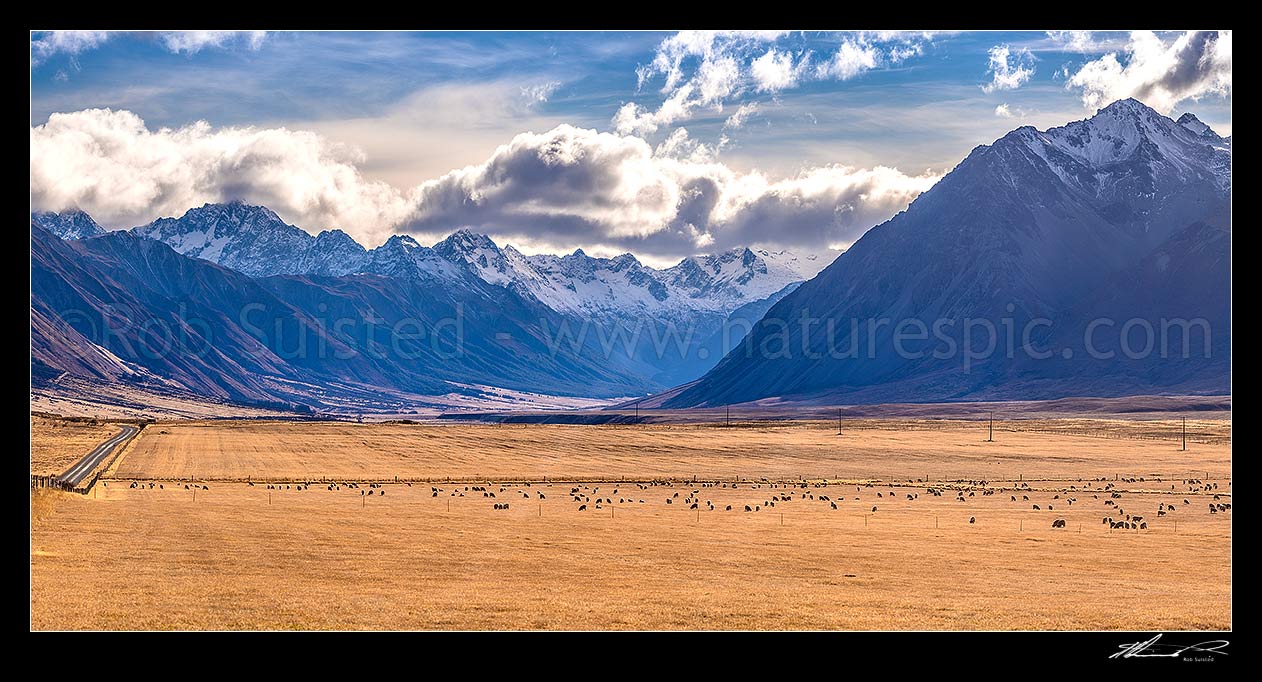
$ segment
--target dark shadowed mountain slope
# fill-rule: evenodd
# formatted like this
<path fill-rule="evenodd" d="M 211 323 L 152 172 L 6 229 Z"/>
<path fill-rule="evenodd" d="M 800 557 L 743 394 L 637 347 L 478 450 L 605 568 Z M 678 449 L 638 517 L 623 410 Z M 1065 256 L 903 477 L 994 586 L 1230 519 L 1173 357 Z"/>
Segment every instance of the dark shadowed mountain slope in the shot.
<path fill-rule="evenodd" d="M 459 391 L 459 384 L 481 384 L 562 395 L 629 395 L 654 387 L 618 369 L 618 363 L 597 363 L 561 347 L 555 349 L 538 330 L 556 320 L 551 311 L 479 280 L 448 288 L 370 274 L 341 277 L 285 276 L 255 279 L 205 261 L 182 256 L 163 243 L 124 232 L 81 241 L 64 241 L 37 227 L 32 227 L 32 372 L 41 380 L 66 372 L 94 379 L 164 385 L 213 398 L 243 402 L 283 402 L 320 406 L 321 395 L 389 389 L 429 395 Z"/>
<path fill-rule="evenodd" d="M 1199 359 L 1167 358 L 1133 365 L 1088 358 L 1081 338 L 1093 318 L 1107 316 L 1120 326 L 1131 317 L 1170 312 L 1212 320 L 1214 347 L 1226 350 L 1230 337 L 1228 302 L 1231 144 L 1187 117 L 1176 123 L 1134 100 L 1112 103 L 1092 118 L 1042 132 L 1026 126 L 976 150 L 905 211 L 867 233 L 819 275 L 773 306 L 748 338 L 699 381 L 666 400 L 667 407 L 713 405 L 787 396 L 842 402 L 931 401 L 993 397 L 1050 398 L 1071 395 L 1118 395 L 1171 391 L 1229 391 L 1229 358 L 1224 351 Z M 1028 326 L 1030 340 L 1051 343 L 1058 354 L 1069 349 L 1073 362 L 1030 362 L 1021 337 Z M 1055 321 L 1051 333 L 1039 320 Z"/>

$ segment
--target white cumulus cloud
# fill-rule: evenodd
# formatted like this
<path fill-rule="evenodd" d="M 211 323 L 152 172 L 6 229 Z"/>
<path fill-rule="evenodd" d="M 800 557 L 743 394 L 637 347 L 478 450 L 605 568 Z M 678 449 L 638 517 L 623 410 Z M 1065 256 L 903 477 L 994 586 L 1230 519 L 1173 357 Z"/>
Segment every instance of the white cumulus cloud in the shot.
<path fill-rule="evenodd" d="M 485 163 L 457 170 L 418 187 L 414 213 L 405 221 L 408 231 L 435 236 L 464 225 L 510 238 L 628 249 L 655 255 L 682 255 L 703 248 L 724 248 L 772 240 L 787 246 L 818 248 L 852 241 L 870 227 L 894 214 L 940 178 L 936 175 L 910 176 L 890 167 L 863 169 L 837 165 L 812 169 L 790 178 L 770 179 L 759 173 L 739 173 L 714 160 L 678 129 L 656 150 L 642 139 L 561 125 L 543 134 L 523 133 L 498 149 Z"/>
<path fill-rule="evenodd" d="M 1008 104 L 1004 103 L 995 107 L 994 112 L 996 116 L 1003 118 L 1011 118 L 1013 114 L 1010 109 Z"/>
<path fill-rule="evenodd" d="M 343 226 L 368 239 L 401 220 L 410 208 L 397 190 L 384 183 L 367 181 L 356 166 L 363 158 L 354 150 L 332 143 L 314 133 L 277 128 L 213 128 L 203 121 L 176 129 L 149 130 L 141 118 L 130 112 L 94 109 L 51 115 L 47 123 L 30 129 L 30 188 L 32 205 L 53 211 L 78 206 L 109 227 L 129 227 L 163 216 L 177 215 L 202 203 L 241 199 L 271 207 L 287 219 L 314 230 Z"/>
<path fill-rule="evenodd" d="M 804 55 L 795 62 L 792 54 L 772 48 L 751 63 L 751 73 L 756 89 L 760 92 L 776 92 L 786 89 L 797 87 L 800 79 L 809 62 L 809 56 Z"/>
<path fill-rule="evenodd" d="M 847 80 L 876 67 L 879 59 L 879 54 L 876 48 L 869 44 L 861 43 L 851 40 L 845 40 L 831 58 L 817 67 L 817 74 L 822 78 L 832 77 L 841 80 Z"/>
<path fill-rule="evenodd" d="M 203 122 L 176 129 L 151 130 L 132 112 L 100 109 L 53 115 L 46 124 L 31 128 L 31 203 L 40 210 L 80 207 L 111 228 L 130 227 L 204 203 L 240 199 L 269 206 L 288 221 L 312 231 L 338 226 L 372 247 L 397 230 L 433 240 L 464 226 L 523 242 L 633 251 L 650 256 L 669 257 L 754 243 L 821 249 L 852 242 L 871 226 L 892 216 L 941 177 L 935 174 L 909 175 L 891 167 L 859 168 L 837 165 L 814 168 L 786 178 L 770 178 L 758 172 L 738 172 L 714 160 L 715 146 L 697 143 L 679 128 L 655 149 L 644 139 L 561 125 L 542 133 L 521 133 L 496 149 L 484 162 L 455 170 L 408 189 L 364 178 L 362 154 L 314 133 L 283 128 L 213 127 Z"/>
<path fill-rule="evenodd" d="M 992 75 L 992 81 L 982 87 L 984 92 L 991 93 L 996 91 L 1017 89 L 1034 75 L 1033 56 L 1027 49 L 1023 48 L 1014 51 L 1007 45 L 999 45 L 991 48 L 988 53 L 989 57 L 988 73 Z"/>
<path fill-rule="evenodd" d="M 1167 40 L 1149 31 L 1133 32 L 1123 55 L 1113 52 L 1085 64 L 1068 78 L 1065 87 L 1080 90 L 1083 106 L 1096 109 L 1118 99 L 1133 97 L 1164 113 L 1168 113 L 1181 101 L 1211 95 L 1231 95 L 1232 79 L 1232 31 L 1203 32 L 1189 31 Z"/>

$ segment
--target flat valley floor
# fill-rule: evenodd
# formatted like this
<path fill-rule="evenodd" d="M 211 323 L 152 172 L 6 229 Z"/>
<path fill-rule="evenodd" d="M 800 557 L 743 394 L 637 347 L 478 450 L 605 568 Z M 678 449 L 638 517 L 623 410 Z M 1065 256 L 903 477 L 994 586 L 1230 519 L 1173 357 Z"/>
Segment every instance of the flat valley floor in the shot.
<path fill-rule="evenodd" d="M 1232 491 L 1230 419 L 1189 421 L 1187 451 L 1182 450 L 1178 420 L 1044 419 L 997 422 L 992 443 L 986 422 L 954 420 L 857 420 L 843 424 L 815 422 L 608 426 L 231 422 L 170 422 L 147 425 L 88 495 L 41 491 L 31 497 L 31 626 L 36 629 L 519 629 L 1165 630 L 1230 628 Z M 1142 517 L 1145 529 L 1115 529 L 1101 521 Z"/>

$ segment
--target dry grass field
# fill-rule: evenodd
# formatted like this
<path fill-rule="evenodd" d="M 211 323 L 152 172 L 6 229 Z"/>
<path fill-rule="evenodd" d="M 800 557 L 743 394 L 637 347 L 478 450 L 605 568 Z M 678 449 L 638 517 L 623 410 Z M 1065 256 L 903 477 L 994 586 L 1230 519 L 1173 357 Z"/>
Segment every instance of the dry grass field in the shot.
<path fill-rule="evenodd" d="M 331 478 L 374 479 L 614 480 L 767 478 L 774 480 L 805 478 L 894 479 L 985 479 L 1165 474 L 1170 478 L 1193 472 L 1226 477 L 1230 469 L 1229 422 L 1205 420 L 1188 425 L 1195 438 L 1212 443 L 1195 443 L 1196 459 L 1179 450 L 1176 423 L 1097 420 L 996 422 L 996 442 L 986 443 L 987 423 L 940 420 L 865 420 L 845 424 L 840 437 L 835 422 L 766 422 L 758 423 L 618 426 L 442 424 L 361 424 L 334 422 L 179 422 L 149 426 L 112 473 L 121 478 L 229 480 L 282 480 Z"/>
<path fill-rule="evenodd" d="M 31 415 L 31 473 L 38 475 L 55 475 L 63 472 L 102 442 L 119 432 L 119 428 L 115 424 L 89 420 L 69 420 L 39 415 Z"/>
<path fill-rule="evenodd" d="M 1103 422 L 998 424 L 993 444 L 977 422 L 855 422 L 839 437 L 834 424 L 615 426 L 360 425 L 321 423 L 169 423 L 148 427 L 91 496 L 61 494 L 32 502 L 32 628 L 41 629 L 1159 629 L 1230 628 L 1231 511 L 1209 514 L 1209 503 L 1231 503 L 1229 421 L 1204 421 L 1188 427 L 1196 436 L 1185 453 L 1169 439 L 1172 423 L 1118 426 Z M 1111 530 L 1101 518 L 1145 516 L 1145 530 Z M 294 478 L 342 481 L 297 489 Z M 377 489 L 349 481 L 390 480 Z M 434 482 L 392 483 L 394 476 Z M 190 476 L 206 489 L 185 489 Z"/>

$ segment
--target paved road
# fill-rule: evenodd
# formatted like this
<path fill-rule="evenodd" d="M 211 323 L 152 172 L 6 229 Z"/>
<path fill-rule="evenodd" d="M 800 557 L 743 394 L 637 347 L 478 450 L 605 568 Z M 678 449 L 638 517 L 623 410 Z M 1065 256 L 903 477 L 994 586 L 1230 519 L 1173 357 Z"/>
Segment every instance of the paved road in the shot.
<path fill-rule="evenodd" d="M 120 433 L 99 445 L 90 453 L 57 478 L 59 482 L 71 487 L 76 486 L 85 478 L 107 457 L 112 453 L 115 448 L 126 441 L 138 432 L 138 427 L 131 425 L 124 425 Z"/>

